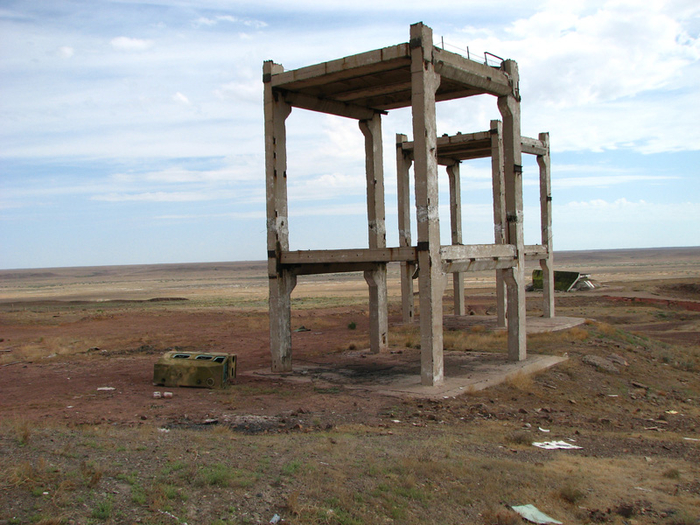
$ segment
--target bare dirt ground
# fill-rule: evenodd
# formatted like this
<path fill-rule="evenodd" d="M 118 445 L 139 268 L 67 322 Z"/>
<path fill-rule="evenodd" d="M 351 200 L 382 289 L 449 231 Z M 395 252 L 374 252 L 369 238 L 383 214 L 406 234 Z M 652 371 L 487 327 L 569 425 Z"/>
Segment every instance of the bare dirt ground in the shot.
<path fill-rule="evenodd" d="M 364 281 L 356 275 L 317 276 L 301 279 L 294 296 L 293 335 L 294 360 L 300 381 L 252 373 L 269 366 L 265 269 L 263 264 L 239 263 L 0 271 L 0 523 L 267 523 L 276 515 L 285 523 L 520 523 L 509 507 L 530 502 L 564 523 L 697 523 L 700 515 L 700 306 L 700 249 L 684 249 L 561 253 L 556 268 L 585 271 L 605 286 L 598 291 L 556 295 L 558 315 L 587 318 L 586 325 L 561 332 L 528 336 L 528 352 L 568 356 L 568 361 L 534 377 L 522 377 L 495 388 L 440 400 L 396 399 L 360 387 L 415 368 L 420 356 L 418 327 L 400 324 L 397 271 L 390 272 L 390 353 L 379 357 L 368 354 L 368 320 Z M 225 391 L 152 386 L 153 363 L 165 350 L 174 348 L 232 352 L 238 354 L 238 379 Z M 460 320 L 450 314 L 451 298 L 446 296 L 445 345 L 447 352 L 502 356 L 506 338 L 469 320 L 496 313 L 492 274 L 470 275 L 467 301 L 470 315 Z M 534 441 L 565 440 L 582 448 L 569 451 L 550 451 L 531 446 Z M 528 295 L 528 316 L 541 316 L 539 294 Z M 155 390 L 172 390 L 173 399 L 153 399 Z"/>

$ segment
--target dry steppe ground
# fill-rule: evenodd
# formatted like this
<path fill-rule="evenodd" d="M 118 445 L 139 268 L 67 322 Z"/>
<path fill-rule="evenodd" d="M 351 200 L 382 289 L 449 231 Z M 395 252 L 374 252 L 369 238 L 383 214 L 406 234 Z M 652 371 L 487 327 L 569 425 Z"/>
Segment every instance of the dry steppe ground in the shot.
<path fill-rule="evenodd" d="M 569 356 L 567 361 L 533 377 L 519 376 L 495 388 L 444 399 L 386 397 L 362 385 L 370 385 L 419 360 L 419 327 L 401 325 L 397 268 L 390 268 L 390 353 L 379 357 L 368 354 L 367 288 L 360 274 L 303 277 L 293 295 L 293 325 L 309 329 L 293 333 L 295 365 L 337 373 L 308 375 L 300 382 L 254 373 L 269 366 L 265 265 L 257 262 L 0 271 L 0 523 L 199 524 L 269 523 L 277 514 L 281 523 L 310 524 L 511 524 L 524 523 L 509 507 L 529 503 L 566 524 L 699 524 L 700 509 L 700 248 L 557 253 L 556 268 L 588 272 L 604 287 L 593 292 L 557 293 L 557 314 L 588 319 L 585 324 L 562 332 L 528 335 L 528 352 Z M 226 390 L 174 388 L 172 399 L 153 399 L 152 366 L 160 354 L 172 348 L 235 352 L 240 362 L 237 382 Z M 445 298 L 445 351 L 504 353 L 505 335 L 452 316 L 449 285 Z M 495 314 L 492 273 L 468 276 L 467 302 L 472 319 Z M 563 439 L 582 448 L 574 450 L 544 450 L 531 443 Z M 541 295 L 528 293 L 528 316 L 540 316 Z"/>

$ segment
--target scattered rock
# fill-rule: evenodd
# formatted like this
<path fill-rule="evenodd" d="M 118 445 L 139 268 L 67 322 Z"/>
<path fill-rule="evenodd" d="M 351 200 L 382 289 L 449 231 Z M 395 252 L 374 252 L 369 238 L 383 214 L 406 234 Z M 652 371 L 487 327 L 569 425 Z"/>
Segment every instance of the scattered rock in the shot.
<path fill-rule="evenodd" d="M 623 366 L 629 366 L 628 362 L 621 356 L 613 353 L 608 356 L 608 360 L 609 360 L 614 363 Z"/>
<path fill-rule="evenodd" d="M 593 366 L 600 371 L 616 374 L 619 374 L 619 369 L 608 359 L 599 356 L 593 355 L 587 355 L 582 358 L 582 362 L 589 365 Z"/>

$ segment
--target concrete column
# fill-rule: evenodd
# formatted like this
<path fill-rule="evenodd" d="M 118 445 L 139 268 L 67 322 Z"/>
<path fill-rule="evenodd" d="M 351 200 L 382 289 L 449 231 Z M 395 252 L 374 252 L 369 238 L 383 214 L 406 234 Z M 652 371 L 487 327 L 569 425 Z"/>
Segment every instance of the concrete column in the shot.
<path fill-rule="evenodd" d="M 365 139 L 367 198 L 369 249 L 386 248 L 385 205 L 383 167 L 383 156 L 381 126 L 381 117 L 378 112 L 372 119 L 359 121 L 359 125 Z M 369 272 L 365 272 L 365 278 L 369 285 L 370 329 L 370 348 L 372 353 L 378 353 L 387 349 L 388 319 L 387 286 L 387 272 L 385 264 L 379 264 L 376 270 Z"/>
<path fill-rule="evenodd" d="M 547 258 L 539 260 L 543 273 L 543 315 L 546 319 L 555 317 L 554 282 L 553 254 L 552 233 L 552 207 L 551 184 L 549 145 L 549 133 L 540 133 L 538 138 L 544 144 L 546 151 L 546 155 L 537 155 L 537 160 L 540 172 L 540 196 L 542 245 L 546 247 L 547 251 Z"/>
<path fill-rule="evenodd" d="M 436 133 L 435 94 L 441 79 L 434 69 L 432 29 L 419 23 L 410 28 L 413 135 L 414 139 L 414 161 L 417 220 L 420 311 L 421 343 L 421 381 L 423 385 L 438 385 L 444 382 L 442 298 L 445 282 L 440 252 L 440 232 L 438 208 L 437 140 Z"/>
<path fill-rule="evenodd" d="M 388 349 L 388 327 L 387 304 L 387 271 L 386 264 L 379 264 L 376 270 L 364 271 L 364 277 L 369 287 L 370 332 L 370 351 L 373 353 L 379 353 Z"/>
<path fill-rule="evenodd" d="M 498 106 L 503 118 L 503 136 L 506 216 L 507 225 L 506 234 L 507 243 L 515 246 L 517 254 L 516 266 L 505 271 L 505 277 L 507 289 L 508 359 L 514 362 L 526 359 L 526 315 L 524 273 L 523 205 L 522 182 L 522 148 L 520 126 L 520 109 L 519 80 L 517 63 L 507 59 L 502 66 L 511 79 L 513 90 L 511 94 L 499 97 Z"/>
<path fill-rule="evenodd" d="M 270 75 L 283 72 L 283 67 L 270 61 L 265 61 L 263 67 L 265 130 L 266 198 L 267 218 L 267 237 L 269 293 L 270 344 L 273 372 L 288 372 L 292 370 L 291 325 L 291 293 L 296 283 L 296 276 L 290 271 L 282 268 L 280 262 L 282 252 L 289 249 L 286 167 L 286 131 L 285 122 L 292 108 L 273 92 L 270 83 Z"/>
<path fill-rule="evenodd" d="M 506 216 L 504 166 L 503 161 L 504 156 L 503 149 L 503 127 L 501 122 L 497 120 L 490 121 L 491 145 L 492 177 L 494 218 L 494 244 L 506 244 Z M 504 274 L 505 270 L 496 270 L 497 326 L 506 327 L 506 303 L 507 293 Z"/>
<path fill-rule="evenodd" d="M 409 172 L 412 161 L 409 154 L 404 152 L 402 144 L 407 141 L 407 136 L 402 134 L 396 134 L 397 187 L 399 247 L 411 247 L 410 198 L 410 185 Z M 413 278 L 415 271 L 415 263 L 406 261 L 401 261 L 400 268 L 402 311 L 402 319 L 404 323 L 412 323 L 414 319 Z"/>
<path fill-rule="evenodd" d="M 453 245 L 462 245 L 462 224 L 461 195 L 460 162 L 456 162 L 446 167 L 449 180 L 450 204 L 451 230 L 451 241 Z M 454 311 L 455 315 L 461 316 L 465 315 L 464 278 L 464 273 L 460 272 L 456 272 L 452 274 L 453 280 L 454 302 Z"/>

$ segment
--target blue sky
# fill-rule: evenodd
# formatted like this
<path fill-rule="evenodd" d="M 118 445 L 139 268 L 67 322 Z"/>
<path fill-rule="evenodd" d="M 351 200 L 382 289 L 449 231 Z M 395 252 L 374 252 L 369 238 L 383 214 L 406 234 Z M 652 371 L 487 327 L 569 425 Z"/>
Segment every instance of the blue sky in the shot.
<path fill-rule="evenodd" d="M 486 51 L 518 61 L 521 77 L 523 134 L 535 137 L 543 130 L 551 135 L 555 249 L 566 250 L 700 245 L 700 6 L 696 0 L 581 2 L 450 1 L 356 2 L 268 1 L 259 3 L 217 0 L 0 1 L 0 269 L 123 264 L 262 260 L 266 251 L 261 67 L 269 58 L 291 69 L 407 41 L 410 23 L 422 21 L 433 28 L 435 41 L 450 50 L 478 54 Z M 367 247 L 363 139 L 355 121 L 295 109 L 288 120 L 290 233 L 291 249 Z M 471 161 L 461 164 L 465 243 L 493 242 L 489 161 Z M 485 130 L 498 114 L 494 98 L 485 96 L 437 105 L 439 134 Z M 397 246 L 394 134 L 411 134 L 410 112 L 397 109 L 383 122 L 388 244 Z M 524 158 L 526 243 L 540 242 L 536 159 Z M 441 173 L 441 217 L 445 244 L 449 239 L 446 175 Z"/>

